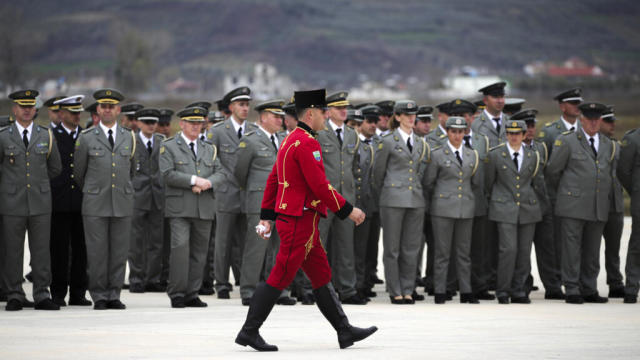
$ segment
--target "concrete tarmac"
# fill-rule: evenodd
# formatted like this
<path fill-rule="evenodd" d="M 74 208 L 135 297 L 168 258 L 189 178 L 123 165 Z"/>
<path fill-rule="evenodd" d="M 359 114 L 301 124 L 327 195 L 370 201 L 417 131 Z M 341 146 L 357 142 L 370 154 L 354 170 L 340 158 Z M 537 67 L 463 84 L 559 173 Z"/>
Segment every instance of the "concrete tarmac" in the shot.
<path fill-rule="evenodd" d="M 66 307 L 59 311 L 50 312 L 27 309 L 17 312 L 0 311 L 0 359 L 302 359 L 494 359 L 640 359 L 640 304 L 623 304 L 621 299 L 612 299 L 606 304 L 569 305 L 561 301 L 543 300 L 544 290 L 531 293 L 532 305 L 500 305 L 495 301 L 483 301 L 480 305 L 460 304 L 458 297 L 444 305 L 434 305 L 432 296 L 414 305 L 391 305 L 382 285 L 375 288 L 379 296 L 366 306 L 345 305 L 344 309 L 353 325 L 364 326 L 377 325 L 379 332 L 348 349 L 340 351 L 334 331 L 315 306 L 276 306 L 260 332 L 264 338 L 281 349 L 277 353 L 259 353 L 235 344 L 234 339 L 244 320 L 248 308 L 241 305 L 237 288 L 233 290 L 231 300 L 218 300 L 215 295 L 201 297 L 210 307 L 202 309 L 171 309 L 168 297 L 160 293 L 131 294 L 124 289 L 122 299 L 128 310 L 93 311 L 91 307 Z M 631 219 L 626 219 L 621 251 L 623 273 Z M 606 296 L 608 292 L 603 255 L 599 282 L 600 294 Z M 535 283 L 541 286 L 534 261 L 532 261 Z M 25 290 L 30 298 L 31 286 L 25 282 Z"/>

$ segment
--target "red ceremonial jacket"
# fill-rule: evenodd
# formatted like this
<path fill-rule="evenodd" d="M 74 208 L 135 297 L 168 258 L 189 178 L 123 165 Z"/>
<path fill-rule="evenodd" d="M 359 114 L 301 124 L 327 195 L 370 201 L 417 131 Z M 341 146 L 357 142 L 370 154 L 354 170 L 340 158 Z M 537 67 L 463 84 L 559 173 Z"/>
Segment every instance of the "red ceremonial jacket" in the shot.
<path fill-rule="evenodd" d="M 293 216 L 302 216 L 304 209 L 313 209 L 325 218 L 327 214 L 327 208 L 336 214 L 341 219 L 347 218 L 353 208 L 333 187 L 326 178 L 322 157 L 321 146 L 315 138 L 315 134 L 304 122 L 299 122 L 297 127 L 285 138 L 278 151 L 277 159 L 267 181 L 261 206 L 261 220 L 274 220 L 278 214 Z"/>

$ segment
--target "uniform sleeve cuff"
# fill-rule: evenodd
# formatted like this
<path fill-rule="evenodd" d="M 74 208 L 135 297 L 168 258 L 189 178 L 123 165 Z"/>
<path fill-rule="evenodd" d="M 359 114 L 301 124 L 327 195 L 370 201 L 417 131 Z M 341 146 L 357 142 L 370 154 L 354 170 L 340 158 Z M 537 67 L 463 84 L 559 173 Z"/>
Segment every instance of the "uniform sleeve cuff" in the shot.
<path fill-rule="evenodd" d="M 342 220 L 346 219 L 351 213 L 353 210 L 353 204 L 352 206 L 349 202 L 345 201 L 345 203 L 343 207 L 337 212 L 336 211 L 335 215 Z"/>
<path fill-rule="evenodd" d="M 268 220 L 275 221 L 277 216 L 276 212 L 272 209 L 261 208 L 260 219 L 263 220 Z"/>

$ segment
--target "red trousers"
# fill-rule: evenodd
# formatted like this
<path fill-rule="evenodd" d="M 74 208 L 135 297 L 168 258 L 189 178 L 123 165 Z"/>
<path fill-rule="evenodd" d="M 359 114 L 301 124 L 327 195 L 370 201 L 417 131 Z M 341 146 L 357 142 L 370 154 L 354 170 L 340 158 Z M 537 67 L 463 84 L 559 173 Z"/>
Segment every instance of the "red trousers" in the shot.
<path fill-rule="evenodd" d="M 321 216 L 315 210 L 305 210 L 300 218 L 279 214 L 275 224 L 281 241 L 275 264 L 267 280 L 269 285 L 282 290 L 286 288 L 293 280 L 300 266 L 311 281 L 313 289 L 326 285 L 331 279 L 331 273 L 326 254 L 319 237 L 318 223 Z"/>

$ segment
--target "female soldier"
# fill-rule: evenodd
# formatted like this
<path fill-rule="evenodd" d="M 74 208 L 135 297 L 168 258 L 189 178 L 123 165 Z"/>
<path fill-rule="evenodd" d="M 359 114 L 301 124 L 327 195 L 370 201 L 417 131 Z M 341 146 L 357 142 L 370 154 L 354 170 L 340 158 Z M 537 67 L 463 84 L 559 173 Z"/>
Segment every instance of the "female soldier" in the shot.
<path fill-rule="evenodd" d="M 540 156 L 538 152 L 530 148 L 523 147 L 522 143 L 527 127 L 525 121 L 509 121 L 506 127 L 507 143 L 503 143 L 490 150 L 485 170 L 485 190 L 490 195 L 489 220 L 497 222 L 499 241 L 499 246 L 496 295 L 500 304 L 509 304 L 509 294 L 513 303 L 520 303 L 527 304 L 531 302 L 524 288 L 525 282 L 531 270 L 530 262 L 531 248 L 535 230 L 535 224 L 542 220 L 541 210 L 532 183 L 540 168 Z"/>
<path fill-rule="evenodd" d="M 422 239 L 421 235 L 426 204 L 422 191 L 423 174 L 430 159 L 430 147 L 424 140 L 414 135 L 413 130 L 417 108 L 415 101 L 405 100 L 396 102 L 394 109 L 395 118 L 391 122 L 392 133 L 384 136 L 377 148 L 373 169 L 374 186 L 380 195 L 379 202 L 381 219 L 383 230 L 383 258 L 386 285 L 392 304 L 412 304 L 416 301 L 412 296 L 415 286 L 417 259 L 416 254 L 419 250 Z"/>
<path fill-rule="evenodd" d="M 431 206 L 430 210 L 435 243 L 434 268 L 434 287 L 436 304 L 443 304 L 446 300 L 447 273 L 450 259 L 451 247 L 455 247 L 455 257 L 459 289 L 461 293 L 460 303 L 479 303 L 472 291 L 470 281 L 470 251 L 472 228 L 475 206 L 475 200 L 472 188 L 472 182 L 475 186 L 475 174 L 478 167 L 478 151 L 463 146 L 462 142 L 467 124 L 464 118 L 455 116 L 448 118 L 445 125 L 448 141 L 433 151 L 431 162 L 427 168 L 425 179 L 425 186 L 427 193 L 431 195 Z"/>

